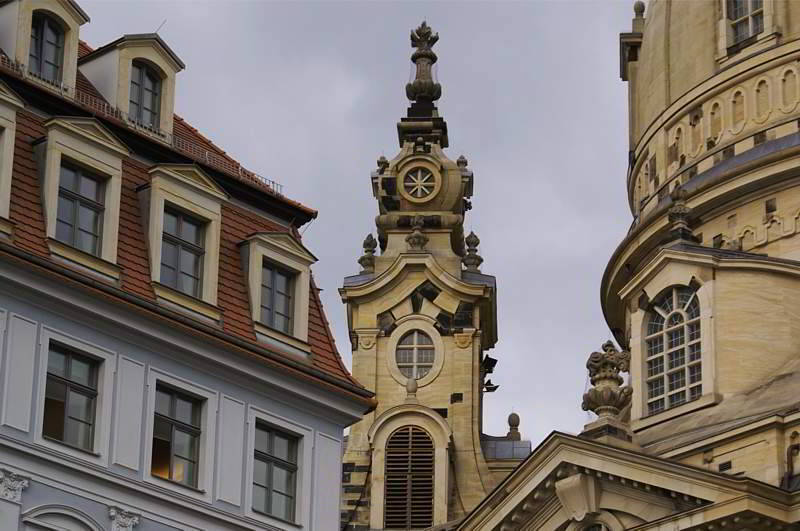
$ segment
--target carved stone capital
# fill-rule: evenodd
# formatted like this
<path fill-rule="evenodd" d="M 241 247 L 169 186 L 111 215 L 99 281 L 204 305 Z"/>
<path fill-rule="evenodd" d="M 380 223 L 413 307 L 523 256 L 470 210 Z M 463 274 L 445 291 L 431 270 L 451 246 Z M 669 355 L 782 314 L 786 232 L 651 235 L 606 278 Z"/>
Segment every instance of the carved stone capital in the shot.
<path fill-rule="evenodd" d="M 2 499 L 17 503 L 21 503 L 22 491 L 28 487 L 30 482 L 30 479 L 15 473 L 7 469 L 0 468 L 0 499 Z"/>
<path fill-rule="evenodd" d="M 140 523 L 140 515 L 123 509 L 119 507 L 113 506 L 109 508 L 109 517 L 112 521 L 111 531 L 130 531 Z"/>
<path fill-rule="evenodd" d="M 375 347 L 378 335 L 380 331 L 379 329 L 372 329 L 368 330 L 360 330 L 356 331 L 358 338 L 358 344 L 360 349 L 365 350 L 369 350 Z"/>
<path fill-rule="evenodd" d="M 587 515 L 598 512 L 598 496 L 596 480 L 592 477 L 585 474 L 576 474 L 560 480 L 555 483 L 556 494 L 566 514 L 570 516 L 574 521 L 581 522 Z"/>
<path fill-rule="evenodd" d="M 475 332 L 474 330 L 465 330 L 465 331 L 453 334 L 455 344 L 458 348 L 465 349 L 471 346 Z"/>
<path fill-rule="evenodd" d="M 426 244 L 428 243 L 429 239 L 426 235 L 421 232 L 424 226 L 424 216 L 418 215 L 413 218 L 412 226 L 413 232 L 406 237 L 405 240 L 407 242 L 410 252 L 424 252 Z"/>

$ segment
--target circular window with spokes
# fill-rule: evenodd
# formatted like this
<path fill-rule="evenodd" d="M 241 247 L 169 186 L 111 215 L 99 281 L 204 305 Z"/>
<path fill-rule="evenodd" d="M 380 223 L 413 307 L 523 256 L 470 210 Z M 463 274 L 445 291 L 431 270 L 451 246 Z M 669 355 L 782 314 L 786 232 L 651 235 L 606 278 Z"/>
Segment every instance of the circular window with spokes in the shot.
<path fill-rule="evenodd" d="M 400 340 L 396 349 L 396 360 L 397 366 L 403 376 L 407 378 L 421 379 L 429 373 L 434 365 L 435 357 L 435 350 L 433 342 L 430 336 L 419 330 L 412 330 L 404 335 Z"/>
<path fill-rule="evenodd" d="M 438 183 L 436 175 L 429 169 L 424 167 L 419 166 L 410 169 L 403 177 L 403 195 L 409 199 L 417 202 L 427 200 L 436 192 Z"/>

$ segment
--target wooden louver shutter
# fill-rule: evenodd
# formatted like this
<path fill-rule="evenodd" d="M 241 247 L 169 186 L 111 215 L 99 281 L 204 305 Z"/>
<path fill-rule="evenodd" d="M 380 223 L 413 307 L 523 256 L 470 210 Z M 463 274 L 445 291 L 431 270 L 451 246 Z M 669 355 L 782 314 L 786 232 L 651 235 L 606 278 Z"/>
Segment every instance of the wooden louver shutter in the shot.
<path fill-rule="evenodd" d="M 387 443 L 385 458 L 385 477 L 384 526 L 388 529 L 414 529 L 430 527 L 433 521 L 434 477 L 434 447 L 432 439 L 423 429 L 413 426 L 405 426 L 392 433 Z"/>

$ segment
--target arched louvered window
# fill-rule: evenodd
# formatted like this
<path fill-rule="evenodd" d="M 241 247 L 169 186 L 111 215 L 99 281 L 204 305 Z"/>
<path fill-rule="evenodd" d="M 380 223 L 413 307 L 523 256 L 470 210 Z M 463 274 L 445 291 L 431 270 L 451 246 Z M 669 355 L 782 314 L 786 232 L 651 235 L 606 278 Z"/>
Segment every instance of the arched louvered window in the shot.
<path fill-rule="evenodd" d="M 387 441 L 385 457 L 385 477 L 384 528 L 389 529 L 411 529 L 426 528 L 433 525 L 434 472 L 434 446 L 431 437 L 421 428 L 414 426 L 405 426 L 394 432 Z"/>
<path fill-rule="evenodd" d="M 655 300 L 649 313 L 645 337 L 647 414 L 654 414 L 699 398 L 702 394 L 701 338 L 700 307 L 695 289 L 681 286 L 670 288 Z"/>
<path fill-rule="evenodd" d="M 29 57 L 29 72 L 45 80 L 56 84 L 61 81 L 64 49 L 64 31 L 59 23 L 55 19 L 40 12 L 35 12 L 32 21 Z"/>

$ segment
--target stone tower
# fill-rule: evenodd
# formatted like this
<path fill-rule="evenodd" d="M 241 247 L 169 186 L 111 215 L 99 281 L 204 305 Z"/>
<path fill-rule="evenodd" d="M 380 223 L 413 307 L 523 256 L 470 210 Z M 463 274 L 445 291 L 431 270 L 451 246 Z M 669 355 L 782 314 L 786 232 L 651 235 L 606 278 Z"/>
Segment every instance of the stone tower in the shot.
<path fill-rule="evenodd" d="M 473 176 L 463 155 L 453 162 L 442 150 L 448 146 L 447 125 L 435 106 L 442 92 L 431 71 L 437 57 L 432 48 L 439 38 L 424 21 L 411 35 L 416 76 L 405 88 L 411 106 L 397 125 L 400 151 L 391 161 L 381 156 L 371 176 L 372 192 L 378 204 L 377 241 L 370 233 L 365 240 L 360 274 L 346 278 L 340 293 L 347 310 L 355 377 L 375 394 L 379 406 L 351 429 L 344 461 L 343 529 L 421 529 L 460 518 L 482 500 L 530 450 L 530 442 L 520 441 L 516 414 L 509 419 L 512 426 L 507 436 L 491 437 L 481 434 L 482 394 L 498 389 L 487 379 L 497 361 L 485 354 L 497 341 L 495 277 L 480 272 L 482 259 L 478 254 L 479 239 L 471 233 L 465 239 L 463 225 L 473 191 Z"/>

